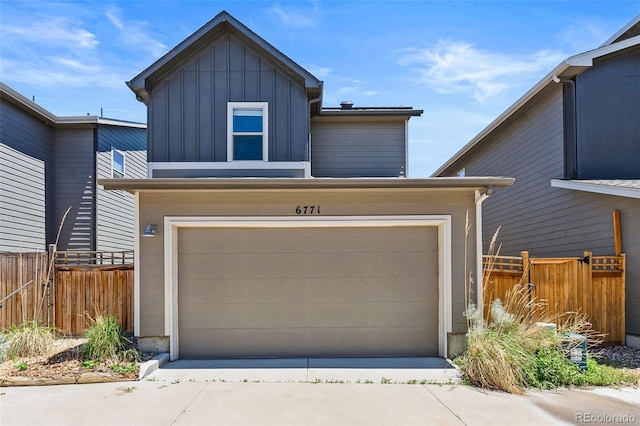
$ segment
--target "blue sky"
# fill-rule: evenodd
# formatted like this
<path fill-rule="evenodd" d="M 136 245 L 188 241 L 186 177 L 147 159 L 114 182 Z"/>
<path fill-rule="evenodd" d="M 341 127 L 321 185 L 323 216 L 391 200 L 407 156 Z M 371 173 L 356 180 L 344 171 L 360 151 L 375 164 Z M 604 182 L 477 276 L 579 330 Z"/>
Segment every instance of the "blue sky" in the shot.
<path fill-rule="evenodd" d="M 640 12 L 640 0 L 576 1 L 300 1 L 170 1 L 0 1 L 0 80 L 59 116 L 76 115 L 100 115 L 101 107 L 105 117 L 146 122 L 146 108 L 124 84 L 224 9 L 324 82 L 324 106 L 336 106 L 347 99 L 357 106 L 410 106 L 424 110 L 423 116 L 409 120 L 409 177 L 427 177 L 566 57 L 596 48 Z"/>

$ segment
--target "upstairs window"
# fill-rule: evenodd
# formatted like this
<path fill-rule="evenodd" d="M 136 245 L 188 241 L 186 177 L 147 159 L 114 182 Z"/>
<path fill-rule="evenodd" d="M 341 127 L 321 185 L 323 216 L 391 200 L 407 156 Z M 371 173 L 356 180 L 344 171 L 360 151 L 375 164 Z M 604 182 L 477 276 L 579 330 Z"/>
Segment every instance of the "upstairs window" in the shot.
<path fill-rule="evenodd" d="M 261 102 L 228 103 L 228 142 L 227 161 L 268 161 L 268 104 Z"/>
<path fill-rule="evenodd" d="M 114 149 L 113 148 L 111 152 L 112 174 L 112 178 L 125 178 L 125 154 L 122 152 Z"/>

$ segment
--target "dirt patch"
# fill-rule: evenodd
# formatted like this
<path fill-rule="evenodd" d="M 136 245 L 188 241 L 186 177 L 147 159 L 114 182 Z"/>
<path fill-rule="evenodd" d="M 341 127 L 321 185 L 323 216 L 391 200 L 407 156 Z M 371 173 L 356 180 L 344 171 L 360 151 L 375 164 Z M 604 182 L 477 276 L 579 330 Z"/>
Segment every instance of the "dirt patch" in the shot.
<path fill-rule="evenodd" d="M 30 379 L 38 382 L 49 381 L 55 381 L 75 383 L 86 381 L 88 377 L 97 378 L 102 378 L 102 381 L 123 381 L 138 380 L 139 366 L 132 370 L 131 363 L 97 362 L 83 361 L 79 356 L 80 347 L 88 340 L 83 338 L 60 338 L 55 340 L 51 353 L 47 356 L 29 357 L 20 357 L 0 363 L 0 382 L 9 381 L 16 383 L 26 383 Z M 144 354 L 141 363 L 152 358 L 154 354 Z"/>

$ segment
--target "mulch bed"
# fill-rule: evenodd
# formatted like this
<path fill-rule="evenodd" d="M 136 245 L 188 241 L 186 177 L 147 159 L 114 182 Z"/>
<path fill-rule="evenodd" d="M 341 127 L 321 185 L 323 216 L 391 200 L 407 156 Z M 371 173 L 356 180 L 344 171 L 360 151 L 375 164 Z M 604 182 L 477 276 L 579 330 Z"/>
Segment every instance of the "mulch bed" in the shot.
<path fill-rule="evenodd" d="M 61 338 L 57 339 L 50 355 L 35 357 L 22 357 L 0 363 L 0 386 L 13 386 L 57 384 L 89 383 L 138 380 L 138 367 L 132 372 L 122 372 L 114 371 L 112 362 L 99 362 L 83 363 L 78 354 L 81 346 L 87 340 L 82 338 Z M 154 354 L 143 354 L 142 362 L 152 358 Z M 129 363 L 119 363 L 120 368 L 130 365 Z"/>

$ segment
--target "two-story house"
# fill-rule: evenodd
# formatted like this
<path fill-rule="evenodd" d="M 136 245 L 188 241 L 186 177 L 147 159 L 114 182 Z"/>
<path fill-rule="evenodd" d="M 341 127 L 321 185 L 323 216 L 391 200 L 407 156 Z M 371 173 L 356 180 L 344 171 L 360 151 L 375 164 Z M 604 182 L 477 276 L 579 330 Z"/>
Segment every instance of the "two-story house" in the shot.
<path fill-rule="evenodd" d="M 58 250 L 92 250 L 109 251 L 132 250 L 134 246 L 133 217 L 133 196 L 123 191 L 105 191 L 97 182 L 97 178 L 146 178 L 146 125 L 94 116 L 58 117 L 4 84 L 0 82 L 0 253 L 46 251 L 48 244 L 55 243 L 60 225 L 67 209 L 69 209 L 58 239 Z"/>
<path fill-rule="evenodd" d="M 99 181 L 108 189 L 124 189 L 135 195 L 137 235 L 134 328 L 142 349 L 170 351 L 170 358 L 340 356 L 445 356 L 460 348 L 467 326 L 464 318 L 466 277 L 480 267 L 479 235 L 473 232 L 466 238 L 466 222 L 479 223 L 481 202 L 496 188 L 511 184 L 510 178 L 440 179 L 406 179 L 408 120 L 423 112 L 405 107 L 362 108 L 345 101 L 339 108 L 322 107 L 323 83 L 226 12 L 222 12 L 127 84 L 148 107 L 149 145 L 149 179 Z"/>
<path fill-rule="evenodd" d="M 521 250 L 528 250 L 531 256 L 581 256 L 586 249 L 596 255 L 611 255 L 620 249 L 626 253 L 626 322 L 627 344 L 640 347 L 640 217 L 640 15 L 598 48 L 567 58 L 435 172 L 433 176 L 457 176 L 504 175 L 516 178 L 515 184 L 488 200 L 484 210 L 484 236 L 491 236 L 499 226 L 503 255 L 518 255 Z M 619 211 L 621 246 L 616 249 L 612 211 Z"/>

